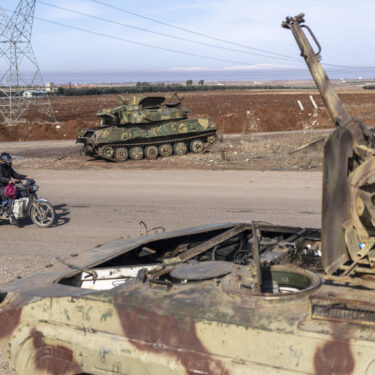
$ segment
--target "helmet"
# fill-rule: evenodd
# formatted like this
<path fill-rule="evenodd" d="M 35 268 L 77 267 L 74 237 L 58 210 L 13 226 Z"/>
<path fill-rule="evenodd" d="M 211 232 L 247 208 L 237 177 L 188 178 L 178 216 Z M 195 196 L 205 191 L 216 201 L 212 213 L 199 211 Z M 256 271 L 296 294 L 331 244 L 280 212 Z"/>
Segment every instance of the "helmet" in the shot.
<path fill-rule="evenodd" d="M 11 165 L 12 163 L 12 157 L 9 153 L 5 152 L 4 152 L 0 154 L 0 164 L 2 164 Z"/>

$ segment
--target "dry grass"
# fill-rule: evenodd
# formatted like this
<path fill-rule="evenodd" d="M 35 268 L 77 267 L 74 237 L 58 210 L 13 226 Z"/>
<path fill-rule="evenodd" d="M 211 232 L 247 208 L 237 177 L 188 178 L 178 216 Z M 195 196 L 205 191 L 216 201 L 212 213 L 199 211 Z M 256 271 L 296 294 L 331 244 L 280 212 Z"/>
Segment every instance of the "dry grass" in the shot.
<path fill-rule="evenodd" d="M 222 141 L 217 143 L 207 152 L 200 154 L 189 154 L 182 156 L 175 156 L 154 160 L 128 161 L 124 163 L 114 163 L 99 159 L 93 159 L 89 157 L 80 157 L 77 147 L 71 146 L 60 148 L 37 149 L 32 151 L 21 150 L 16 154 L 24 158 L 15 160 L 16 166 L 23 170 L 36 168 L 59 169 L 132 169 L 136 168 L 147 169 L 162 169 L 166 168 L 175 169 L 191 168 L 196 169 L 232 169 L 255 170 L 319 170 L 322 165 L 322 149 L 324 142 L 320 142 L 314 145 L 292 154 L 290 152 L 303 145 L 330 133 L 322 131 L 306 132 L 290 132 L 263 134 L 249 133 L 244 135 L 226 136 Z"/>

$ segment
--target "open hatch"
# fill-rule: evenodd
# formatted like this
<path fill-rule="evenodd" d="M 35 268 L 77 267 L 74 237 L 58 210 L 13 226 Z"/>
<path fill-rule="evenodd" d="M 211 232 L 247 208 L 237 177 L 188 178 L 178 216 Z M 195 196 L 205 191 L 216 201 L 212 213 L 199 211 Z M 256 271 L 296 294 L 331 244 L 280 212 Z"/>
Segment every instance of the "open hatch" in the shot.
<path fill-rule="evenodd" d="M 136 282 L 148 283 L 150 286 L 168 288 L 183 284 L 200 282 L 215 279 L 226 279 L 240 275 L 243 281 L 242 287 L 249 289 L 254 293 L 279 294 L 295 293 L 302 289 L 307 289 L 316 284 L 311 275 L 302 269 L 321 272 L 320 230 L 314 229 L 275 226 L 261 223 L 239 224 L 202 232 L 186 231 L 184 235 L 153 239 L 153 238 L 139 246 L 126 250 L 121 254 L 92 267 L 78 270 L 73 274 L 60 280 L 59 283 L 94 290 L 108 290 L 124 284 Z M 276 265 L 284 267 L 278 269 Z M 301 268 L 301 272 L 295 270 Z"/>

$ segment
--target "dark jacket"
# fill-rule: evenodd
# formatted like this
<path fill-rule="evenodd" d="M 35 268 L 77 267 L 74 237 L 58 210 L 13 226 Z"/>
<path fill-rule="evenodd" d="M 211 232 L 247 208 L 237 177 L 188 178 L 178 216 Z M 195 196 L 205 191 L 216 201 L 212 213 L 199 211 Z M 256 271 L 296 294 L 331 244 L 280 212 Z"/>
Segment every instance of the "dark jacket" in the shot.
<path fill-rule="evenodd" d="M 0 164 L 0 186 L 5 186 L 10 182 L 11 178 L 22 180 L 26 178 L 26 175 L 23 175 L 16 173 L 12 167 L 12 166 L 4 164 Z"/>

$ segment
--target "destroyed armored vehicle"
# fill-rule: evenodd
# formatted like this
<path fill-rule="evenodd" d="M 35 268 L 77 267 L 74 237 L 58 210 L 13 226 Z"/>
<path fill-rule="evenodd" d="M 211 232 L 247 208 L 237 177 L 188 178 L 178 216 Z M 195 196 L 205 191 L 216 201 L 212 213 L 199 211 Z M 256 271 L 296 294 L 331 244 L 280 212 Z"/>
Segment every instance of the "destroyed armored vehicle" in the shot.
<path fill-rule="evenodd" d="M 40 272 L 1 286 L 0 313 L 0 342 L 5 345 L 12 365 L 18 374 L 196 374 L 269 374 L 370 375 L 375 373 L 375 206 L 375 151 L 372 138 L 365 125 L 349 116 L 320 65 L 320 56 L 312 48 L 301 27 L 308 29 L 302 15 L 284 20 L 283 26 L 291 29 L 337 128 L 326 143 L 324 153 L 322 229 L 277 226 L 260 222 L 212 225 L 114 242 L 70 258 Z"/>
<path fill-rule="evenodd" d="M 137 239 L 114 242 L 81 254 L 36 274 L 3 286 L 0 313 L 0 337 L 4 342 L 9 340 L 8 355 L 17 374 L 160 374 L 271 374 L 278 368 L 289 369 L 289 373 L 314 373 L 314 357 L 318 356 L 318 366 L 329 366 L 332 360 L 325 353 L 326 347 L 333 355 L 336 340 L 346 354 L 355 352 L 351 346 L 332 338 L 333 332 L 326 320 L 324 309 L 332 307 L 344 298 L 348 288 L 340 288 L 342 292 L 329 300 L 324 299 L 335 290 L 335 286 L 322 285 L 322 277 L 308 270 L 288 265 L 270 265 L 288 260 L 293 252 L 296 265 L 306 266 L 311 263 L 319 269 L 320 230 L 257 225 L 256 230 L 261 235 L 252 241 L 253 226 L 246 224 L 223 224 L 154 235 Z M 256 267 L 253 257 L 256 252 L 260 254 L 260 262 L 271 266 Z M 363 307 L 370 296 L 367 291 L 360 294 Z M 364 340 L 357 342 L 363 356 L 370 354 L 363 349 Z M 311 305 L 314 309 L 314 318 L 309 318 Z M 346 311 L 343 307 L 339 311 L 344 315 Z"/>
<path fill-rule="evenodd" d="M 122 162 L 128 159 L 139 160 L 144 157 L 148 159 L 155 159 L 159 156 L 168 157 L 172 155 L 183 155 L 190 151 L 194 153 L 202 152 L 215 142 L 217 138 L 216 134 L 217 128 L 209 118 L 188 119 L 188 109 L 181 106 L 181 99 L 175 94 L 177 101 L 172 103 L 171 100 L 164 104 L 165 97 L 144 97 L 140 95 L 131 95 L 127 104 L 121 98 L 121 104 L 117 107 L 99 111 L 97 115 L 100 119 L 100 126 L 95 128 L 78 129 L 77 143 L 83 143 L 82 155 L 98 156 L 105 159 Z"/>

